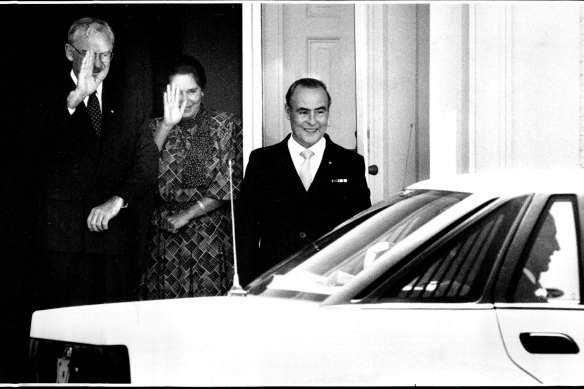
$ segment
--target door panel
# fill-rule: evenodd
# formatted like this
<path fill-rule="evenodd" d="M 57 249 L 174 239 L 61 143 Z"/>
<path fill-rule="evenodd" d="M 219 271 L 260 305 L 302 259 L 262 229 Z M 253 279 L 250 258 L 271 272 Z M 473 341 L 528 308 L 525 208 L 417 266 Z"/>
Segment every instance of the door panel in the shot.
<path fill-rule="evenodd" d="M 310 327 L 311 336 L 300 333 L 288 342 L 297 350 L 306 350 L 303 355 L 310 355 L 309 371 L 332 372 L 345 372 L 344 384 L 389 385 L 429 385 L 433 386 L 500 385 L 534 385 L 536 381 L 512 363 L 506 354 L 497 326 L 495 313 L 491 305 L 439 304 L 418 303 L 408 304 L 390 303 L 363 305 L 359 307 L 340 307 L 321 309 L 311 323 L 297 324 L 293 328 Z M 312 384 L 323 383 L 312 380 Z"/>
<path fill-rule="evenodd" d="M 289 86 L 296 80 L 303 77 L 312 77 L 320 79 L 327 85 L 332 101 L 327 132 L 335 142 L 349 149 L 356 149 L 355 54 L 354 6 L 335 4 L 264 4 L 262 8 L 262 33 L 263 39 L 262 46 L 264 73 L 264 146 L 280 142 L 290 131 L 289 121 L 285 120 L 285 94 Z"/>
<path fill-rule="evenodd" d="M 540 308 L 534 308 L 535 303 L 518 309 L 507 304 L 503 306 L 497 306 L 497 313 L 504 342 L 510 357 L 516 364 L 531 374 L 543 384 L 560 385 L 578 385 L 584 381 L 584 329 L 584 311 L 581 307 L 565 308 L 559 308 L 538 304 Z M 580 350 L 575 353 L 575 346 Z"/>

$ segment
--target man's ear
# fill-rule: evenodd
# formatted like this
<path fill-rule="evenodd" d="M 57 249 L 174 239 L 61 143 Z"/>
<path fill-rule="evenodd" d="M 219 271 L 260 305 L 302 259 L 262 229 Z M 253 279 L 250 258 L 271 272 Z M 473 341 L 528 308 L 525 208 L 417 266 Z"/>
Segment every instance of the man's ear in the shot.
<path fill-rule="evenodd" d="M 285 109 L 288 120 L 290 120 L 290 109 L 288 105 L 286 103 L 285 105 Z"/>
<path fill-rule="evenodd" d="M 68 43 L 66 44 L 65 45 L 65 53 L 68 60 L 72 62 L 73 60 L 73 58 L 72 49 Z"/>

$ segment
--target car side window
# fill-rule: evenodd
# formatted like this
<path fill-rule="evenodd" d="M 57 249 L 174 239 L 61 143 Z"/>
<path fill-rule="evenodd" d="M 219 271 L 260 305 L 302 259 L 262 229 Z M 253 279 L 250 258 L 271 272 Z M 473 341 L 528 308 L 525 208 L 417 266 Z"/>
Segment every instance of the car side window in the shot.
<path fill-rule="evenodd" d="M 525 198 L 521 198 L 510 201 L 483 217 L 460 233 L 452 237 L 441 246 L 426 253 L 422 253 L 419 257 L 412 260 L 408 267 L 413 269 L 403 269 L 407 275 L 386 291 L 380 301 L 407 301 L 411 300 L 420 301 L 469 301 L 478 297 L 509 233 L 523 205 Z"/>
<path fill-rule="evenodd" d="M 517 302 L 565 303 L 579 303 L 580 299 L 579 274 L 578 236 L 575 212 L 575 199 L 568 197 L 557 197 L 552 199 L 539 219 L 535 229 L 526 246 L 525 257 L 517 279 L 512 301 Z"/>

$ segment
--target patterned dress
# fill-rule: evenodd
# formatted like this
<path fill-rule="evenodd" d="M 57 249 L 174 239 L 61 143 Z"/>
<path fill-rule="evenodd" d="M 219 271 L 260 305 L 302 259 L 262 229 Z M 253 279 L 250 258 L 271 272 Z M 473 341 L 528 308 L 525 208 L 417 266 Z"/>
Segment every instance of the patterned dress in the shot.
<path fill-rule="evenodd" d="M 242 132 L 240 119 L 235 114 L 213 111 L 202 106 L 195 118 L 183 120 L 172 128 L 160 153 L 158 185 L 159 193 L 163 203 L 154 211 L 151 228 L 152 232 L 149 242 L 151 257 L 139 289 L 139 299 L 156 299 L 224 295 L 231 288 L 233 276 L 233 256 L 230 202 L 213 211 L 194 219 L 174 234 L 161 229 L 161 222 L 168 216 L 187 209 L 203 197 L 230 201 L 229 159 L 232 163 L 234 197 L 239 190 L 243 175 L 242 162 Z M 154 132 L 162 118 L 156 118 L 147 123 L 148 130 Z"/>

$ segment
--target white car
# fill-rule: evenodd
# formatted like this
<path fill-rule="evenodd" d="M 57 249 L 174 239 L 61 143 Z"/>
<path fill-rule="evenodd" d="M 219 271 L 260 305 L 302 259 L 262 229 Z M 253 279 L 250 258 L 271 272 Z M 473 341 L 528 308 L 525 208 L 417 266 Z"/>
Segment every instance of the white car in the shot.
<path fill-rule="evenodd" d="M 122 383 L 145 385 L 231 386 L 384 385 L 584 385 L 584 311 L 580 300 L 583 289 L 584 170 L 459 175 L 416 183 L 389 200 L 364 211 L 278 265 L 249 285 L 247 295 L 121 303 L 63 308 L 34 312 L 31 330 L 31 360 L 38 382 Z"/>

